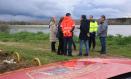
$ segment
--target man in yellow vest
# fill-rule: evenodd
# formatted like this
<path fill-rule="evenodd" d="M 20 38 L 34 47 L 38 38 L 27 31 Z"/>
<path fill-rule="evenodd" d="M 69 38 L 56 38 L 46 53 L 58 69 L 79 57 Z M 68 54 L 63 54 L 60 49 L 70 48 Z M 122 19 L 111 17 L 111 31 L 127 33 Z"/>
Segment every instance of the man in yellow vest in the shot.
<path fill-rule="evenodd" d="M 90 49 L 93 45 L 93 52 L 95 50 L 96 42 L 96 34 L 98 29 L 98 25 L 97 21 L 94 20 L 92 15 L 89 16 L 90 24 L 90 31 L 89 29 L 90 35 L 89 43 L 89 47 Z"/>

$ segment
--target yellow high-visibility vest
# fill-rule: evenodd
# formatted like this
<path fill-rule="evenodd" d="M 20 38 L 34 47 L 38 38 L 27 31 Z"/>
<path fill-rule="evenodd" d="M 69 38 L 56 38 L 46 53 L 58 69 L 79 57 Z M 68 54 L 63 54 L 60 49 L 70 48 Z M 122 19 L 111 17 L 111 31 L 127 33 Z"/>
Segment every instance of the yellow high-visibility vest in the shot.
<path fill-rule="evenodd" d="M 93 32 L 97 32 L 98 28 L 98 24 L 95 20 L 95 22 L 90 22 L 90 30 L 88 31 Z"/>

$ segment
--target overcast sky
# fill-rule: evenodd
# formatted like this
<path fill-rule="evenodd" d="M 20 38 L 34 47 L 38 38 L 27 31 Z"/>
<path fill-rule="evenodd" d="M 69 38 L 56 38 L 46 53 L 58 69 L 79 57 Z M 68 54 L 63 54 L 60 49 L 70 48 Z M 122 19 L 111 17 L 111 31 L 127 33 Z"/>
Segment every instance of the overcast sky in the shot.
<path fill-rule="evenodd" d="M 23 21 L 34 20 L 43 19 L 48 17 L 55 16 L 59 17 L 64 15 L 65 13 L 69 12 L 71 13 L 73 18 L 78 19 L 80 18 L 81 14 L 92 15 L 97 18 L 101 15 L 105 14 L 108 18 L 123 17 L 131 16 L 131 8 L 130 10 L 131 4 L 131 0 L 0 0 L 0 20 L 20 20 L 18 21 L 25 20 Z"/>

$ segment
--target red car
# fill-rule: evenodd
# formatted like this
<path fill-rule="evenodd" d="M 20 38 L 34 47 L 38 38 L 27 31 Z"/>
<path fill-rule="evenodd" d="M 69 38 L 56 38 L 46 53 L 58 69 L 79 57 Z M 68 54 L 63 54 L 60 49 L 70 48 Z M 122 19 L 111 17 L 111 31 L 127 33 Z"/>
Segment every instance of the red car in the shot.
<path fill-rule="evenodd" d="M 56 63 L 38 67 L 28 68 L 11 72 L 3 74 L 0 75 L 0 79 L 131 79 L 131 59 L 107 59 L 94 58 L 90 59 L 81 59 L 71 60 L 69 61 Z"/>

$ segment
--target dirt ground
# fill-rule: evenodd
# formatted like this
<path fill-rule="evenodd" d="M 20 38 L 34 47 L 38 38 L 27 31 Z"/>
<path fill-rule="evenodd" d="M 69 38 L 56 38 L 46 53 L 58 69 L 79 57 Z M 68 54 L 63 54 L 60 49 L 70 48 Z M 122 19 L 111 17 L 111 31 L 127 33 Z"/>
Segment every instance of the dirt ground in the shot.
<path fill-rule="evenodd" d="M 10 60 L 12 57 L 12 53 L 10 52 L 0 52 L 0 74 L 6 72 L 15 70 L 23 68 L 31 67 L 32 66 L 28 64 L 23 61 L 24 62 L 16 63 L 7 63 L 3 62 L 6 60 Z"/>

